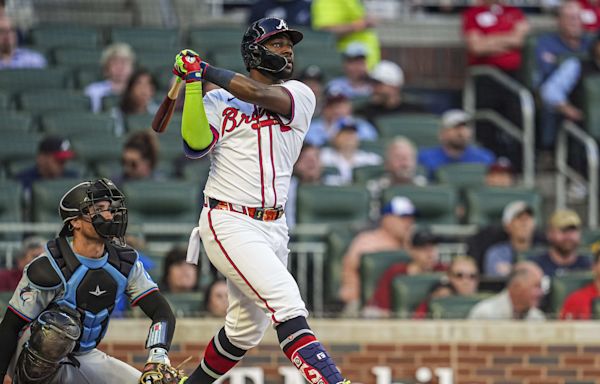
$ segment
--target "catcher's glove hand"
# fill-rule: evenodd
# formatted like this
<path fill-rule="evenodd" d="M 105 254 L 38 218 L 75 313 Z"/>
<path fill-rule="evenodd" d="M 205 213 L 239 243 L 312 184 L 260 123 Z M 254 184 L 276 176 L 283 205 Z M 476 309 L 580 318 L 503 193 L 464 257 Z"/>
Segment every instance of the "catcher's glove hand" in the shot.
<path fill-rule="evenodd" d="M 175 368 L 169 365 L 161 363 L 147 363 L 144 368 L 144 371 L 139 380 L 139 384 L 184 384 L 187 378 L 183 370 Z"/>

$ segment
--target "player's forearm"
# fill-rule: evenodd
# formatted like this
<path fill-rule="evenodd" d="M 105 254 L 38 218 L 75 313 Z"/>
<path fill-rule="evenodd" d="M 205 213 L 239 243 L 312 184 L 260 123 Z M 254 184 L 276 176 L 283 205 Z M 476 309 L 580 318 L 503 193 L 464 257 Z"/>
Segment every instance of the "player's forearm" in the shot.
<path fill-rule="evenodd" d="M 7 371 L 9 363 L 13 356 L 17 347 L 18 341 L 18 335 L 20 331 L 27 323 L 14 314 L 14 313 L 7 308 L 3 319 L 0 325 L 0 339 L 2 342 L 2 348 L 0 348 L 0 379 L 3 378 Z"/>
<path fill-rule="evenodd" d="M 182 137 L 188 146 L 194 150 L 199 151 L 203 150 L 209 147 L 213 140 L 213 134 L 210 128 L 206 115 L 202 98 L 202 86 L 200 81 L 186 84 L 185 99 L 182 120 L 181 131 Z"/>
<path fill-rule="evenodd" d="M 174 332 L 176 319 L 168 303 L 164 297 L 160 292 L 156 291 L 138 301 L 138 305 L 142 310 L 152 320 L 152 324 L 146 348 L 163 348 L 168 351 L 170 347 Z"/>

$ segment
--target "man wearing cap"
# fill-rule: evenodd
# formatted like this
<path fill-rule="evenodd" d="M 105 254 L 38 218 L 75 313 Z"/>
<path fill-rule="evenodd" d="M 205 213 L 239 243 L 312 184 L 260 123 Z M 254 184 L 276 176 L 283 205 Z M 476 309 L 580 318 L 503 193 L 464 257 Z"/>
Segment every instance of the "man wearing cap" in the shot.
<path fill-rule="evenodd" d="M 371 95 L 367 104 L 357 109 L 356 113 L 368 119 L 371 123 L 375 124 L 376 118 L 387 114 L 410 113 L 420 113 L 425 112 L 423 106 L 403 100 L 402 92 L 402 88 L 404 84 L 404 74 L 401 68 L 395 63 L 391 61 L 383 60 L 370 72 L 370 77 L 373 84 L 373 90 Z"/>
<path fill-rule="evenodd" d="M 360 260 L 363 254 L 384 251 L 405 250 L 409 244 L 410 236 L 414 222 L 415 208 L 411 201 L 407 198 L 402 196 L 397 196 L 383 207 L 381 219 L 377 228 L 359 233 L 352 242 L 343 258 L 342 265 L 342 278 L 340 292 L 340 298 L 346 305 L 346 313 L 358 314 L 361 287 L 359 274 Z"/>
<path fill-rule="evenodd" d="M 377 286 L 376 290 L 368 305 L 367 313 L 371 316 L 375 315 L 386 317 L 390 315 L 391 308 L 392 282 L 395 277 L 403 275 L 415 275 L 447 270 L 447 266 L 439 262 L 439 250 L 438 245 L 441 239 L 426 229 L 415 232 L 412 236 L 411 243 L 408 249 L 408 253 L 412 260 L 409 264 L 401 263 L 394 264 L 387 268 L 379 280 Z"/>
<path fill-rule="evenodd" d="M 506 276 L 511 272 L 513 264 L 518 260 L 518 255 L 528 251 L 532 248 L 534 240 L 535 223 L 534 212 L 531 206 L 523 201 L 513 201 L 504 207 L 502 218 L 502 223 L 508 236 L 508 240 L 495 244 L 486 251 L 484 258 L 484 273 L 488 276 Z"/>
<path fill-rule="evenodd" d="M 338 89 L 351 99 L 361 97 L 367 97 L 371 95 L 373 90 L 372 84 L 369 80 L 366 58 L 367 54 L 367 49 L 362 43 L 355 42 L 348 45 L 342 54 L 343 58 L 343 70 L 345 75 L 334 79 L 328 83 L 327 87 L 334 87 Z"/>
<path fill-rule="evenodd" d="M 510 187 L 514 186 L 515 181 L 514 176 L 512 165 L 509 159 L 505 157 L 500 157 L 488 167 L 485 178 L 485 185 L 492 187 Z"/>
<path fill-rule="evenodd" d="M 25 266 L 31 262 L 36 257 L 44 252 L 45 241 L 39 237 L 32 236 L 24 239 L 22 243 L 21 249 L 17 254 L 15 259 L 16 263 L 16 268 L 0 270 L 0 291 L 14 291 L 16 288 L 23 273 Z"/>
<path fill-rule="evenodd" d="M 59 136 L 50 135 L 44 138 L 39 145 L 35 165 L 22 171 L 15 176 L 22 184 L 26 197 L 30 196 L 32 186 L 35 181 L 63 178 L 75 178 L 79 176 L 77 172 L 66 168 L 66 162 L 75 156 L 69 140 Z"/>
<path fill-rule="evenodd" d="M 321 161 L 324 167 L 336 167 L 339 171 L 339 178 L 336 184 L 341 185 L 351 184 L 353 179 L 353 169 L 358 167 L 381 164 L 383 160 L 378 154 L 364 151 L 359 149 L 359 141 L 357 124 L 355 120 L 351 118 L 343 118 L 338 121 L 335 127 L 335 134 L 331 142 L 332 146 L 323 148 L 321 152 Z"/>
<path fill-rule="evenodd" d="M 419 163 L 427 168 L 429 179 L 433 179 L 436 170 L 444 165 L 458 163 L 482 163 L 488 165 L 492 164 L 495 160 L 495 155 L 490 151 L 484 148 L 478 147 L 472 144 L 473 135 L 473 131 L 470 125 L 471 121 L 471 116 L 462 110 L 454 109 L 446 112 L 442 115 L 441 128 L 439 132 L 440 145 L 420 151 L 418 159 Z"/>
<path fill-rule="evenodd" d="M 587 270 L 591 267 L 591 263 L 589 259 L 577 252 L 581 242 L 581 219 L 575 211 L 564 209 L 559 209 L 553 213 L 550 219 L 547 231 L 547 236 L 550 246 L 547 253 L 542 254 L 532 259 L 536 263 L 540 266 L 546 276 L 552 277 L 563 274 L 570 271 Z"/>

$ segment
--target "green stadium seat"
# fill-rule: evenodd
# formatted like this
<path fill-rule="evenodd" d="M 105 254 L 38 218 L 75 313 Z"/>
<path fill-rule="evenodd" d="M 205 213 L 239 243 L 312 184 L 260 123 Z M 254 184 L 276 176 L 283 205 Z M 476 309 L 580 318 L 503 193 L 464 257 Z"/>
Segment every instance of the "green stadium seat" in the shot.
<path fill-rule="evenodd" d="M 379 178 L 385 175 L 386 171 L 384 165 L 372 165 L 359 167 L 353 169 L 353 182 L 356 184 L 360 184 L 362 185 L 367 183 L 367 181 Z"/>
<path fill-rule="evenodd" d="M 18 130 L 5 130 L 3 134 L 2 140 L 0 140 L 0 163 L 5 163 L 9 161 L 13 161 L 23 159 L 33 159 L 35 156 L 37 151 L 38 143 L 40 137 L 37 133 L 25 132 Z"/>
<path fill-rule="evenodd" d="M 2 180 L 0 183 L 0 222 L 18 222 L 22 221 L 22 214 L 21 205 L 22 191 L 21 184 L 15 181 L 9 180 Z"/>
<path fill-rule="evenodd" d="M 171 73 L 172 67 L 172 63 L 171 65 L 165 66 L 155 67 L 152 72 L 158 84 L 158 90 L 157 94 L 164 95 L 169 90 L 173 76 L 172 71 Z"/>
<path fill-rule="evenodd" d="M 367 304 L 372 297 L 376 289 L 380 279 L 388 268 L 394 264 L 409 264 L 412 260 L 406 251 L 397 250 L 399 251 L 386 251 L 363 254 L 360 260 L 361 299 L 362 306 L 363 305 Z"/>
<path fill-rule="evenodd" d="M 59 47 L 97 47 L 101 40 L 101 36 L 100 31 L 94 28 L 90 27 L 60 24 L 53 25 L 41 25 L 33 28 L 31 32 L 32 41 L 34 45 L 52 48 Z"/>
<path fill-rule="evenodd" d="M 212 58 L 214 65 L 234 71 L 239 73 L 246 74 L 247 72 L 241 54 L 238 50 L 221 50 L 212 54 Z"/>
<path fill-rule="evenodd" d="M 582 231 L 582 237 L 581 244 L 584 246 L 590 246 L 594 243 L 600 241 L 600 229 L 583 228 Z"/>
<path fill-rule="evenodd" d="M 12 111 L 2 111 L 2 118 L 0 118 L 0 131 L 4 132 L 8 130 L 16 131 L 29 132 L 34 131 L 34 120 L 30 113 L 21 111 L 20 112 Z"/>
<path fill-rule="evenodd" d="M 70 90 L 64 90 L 56 89 L 54 90 L 28 91 L 24 92 L 19 95 L 19 103 L 20 109 L 36 113 L 55 111 L 90 111 L 90 100 L 86 95 Z"/>
<path fill-rule="evenodd" d="M 327 255 L 324 266 L 325 270 L 324 276 L 327 276 L 324 283 L 325 293 L 325 302 L 331 302 L 339 300 L 338 290 L 339 290 L 341 279 L 342 260 L 354 236 L 354 232 L 347 225 L 340 225 L 332 227 L 326 239 L 327 245 Z"/>
<path fill-rule="evenodd" d="M 325 223 L 330 224 L 339 223 L 364 222 L 368 220 L 369 206 L 370 201 L 368 192 L 365 188 L 356 186 L 335 186 L 313 185 L 299 185 L 297 193 L 297 223 Z"/>
<path fill-rule="evenodd" d="M 422 225 L 445 224 L 456 224 L 457 222 L 455 211 L 458 201 L 458 195 L 456 191 L 452 186 L 444 185 L 429 185 L 425 187 L 411 186 L 393 186 L 383 191 L 383 204 L 388 203 L 394 196 L 404 196 L 410 199 L 414 205 L 417 211 L 417 223 Z"/>
<path fill-rule="evenodd" d="M 309 65 L 318 65 L 328 77 L 332 78 L 343 74 L 342 67 L 343 69 L 343 64 L 341 56 L 334 48 L 327 50 L 323 49 L 319 54 L 315 54 L 315 47 L 301 43 L 296 47 L 294 49 L 294 64 L 295 70 L 299 73 L 301 70 Z"/>
<path fill-rule="evenodd" d="M 584 104 L 585 126 L 586 131 L 597 140 L 600 140 L 600 110 L 598 107 L 600 104 L 600 75 L 599 75 L 589 77 L 584 80 Z"/>
<path fill-rule="evenodd" d="M 155 28 L 147 27 L 122 27 L 118 28 L 113 28 L 111 32 L 111 42 L 124 42 L 129 44 L 137 51 L 141 51 L 148 48 L 152 48 L 161 47 L 166 48 L 179 46 L 179 42 L 178 31 L 175 29 Z"/>
<path fill-rule="evenodd" d="M 127 197 L 127 203 L 131 222 L 136 224 L 151 223 L 188 223 L 193 224 L 197 221 L 201 205 L 200 192 L 197 183 L 184 181 L 172 180 L 166 180 L 162 182 L 151 180 L 146 181 L 134 181 L 128 182 L 123 185 L 123 192 Z"/>
<path fill-rule="evenodd" d="M 67 74 L 64 68 L 58 68 L 39 69 L 7 69 L 0 71 L 0 87 L 4 92 L 8 92 L 14 94 L 29 90 L 38 91 L 49 89 L 58 89 L 65 88 L 68 84 Z"/>
<path fill-rule="evenodd" d="M 101 48 L 89 47 L 62 47 L 54 50 L 53 56 L 56 64 L 66 68 L 90 68 L 95 67 L 100 68 L 100 60 L 102 52 Z"/>
<path fill-rule="evenodd" d="M 201 182 L 205 183 L 207 179 L 210 169 L 211 164 L 209 160 L 205 158 L 201 159 L 197 159 L 185 161 L 182 172 L 182 175 L 185 180 L 197 182 Z"/>
<path fill-rule="evenodd" d="M 114 136 L 114 121 L 112 117 L 106 114 L 95 114 L 91 112 L 71 112 L 69 113 L 52 113 L 44 114 L 41 118 L 41 126 L 44 132 L 59 134 L 70 137 L 74 137 L 84 135 L 92 135 L 96 136 L 103 135 Z"/>
<path fill-rule="evenodd" d="M 487 165 L 478 163 L 458 163 L 454 164 L 448 164 L 437 169 L 435 173 L 435 178 L 439 183 L 451 185 L 460 189 L 483 186 L 485 182 L 485 178 L 487 171 Z"/>
<path fill-rule="evenodd" d="M 207 52 L 212 56 L 213 51 L 220 50 L 232 50 L 239 52 L 239 48 L 244 32 L 242 29 L 232 27 L 230 28 L 225 27 L 221 28 L 209 27 L 203 28 L 195 28 L 189 31 L 189 46 L 198 52 Z M 242 56 L 238 53 L 240 62 Z"/>
<path fill-rule="evenodd" d="M 131 133 L 132 132 L 143 130 L 151 129 L 151 124 L 154 116 L 151 114 L 137 114 L 133 115 L 127 115 L 125 118 L 125 123 L 127 132 Z"/>
<path fill-rule="evenodd" d="M 359 147 L 361 150 L 375 153 L 379 155 L 383 158 L 385 157 L 386 148 L 388 143 L 382 140 L 378 140 L 376 141 L 361 141 Z"/>
<path fill-rule="evenodd" d="M 0 90 L 0 110 L 7 110 L 11 108 L 12 104 L 12 100 L 11 95 L 7 92 L 2 90 L 1 92 Z"/>
<path fill-rule="evenodd" d="M 163 296 L 167 299 L 176 317 L 185 317 L 198 316 L 203 309 L 203 302 L 204 298 L 202 292 L 174 293 L 166 293 L 162 292 Z"/>
<path fill-rule="evenodd" d="M 398 136 L 403 136 L 409 139 L 418 147 L 433 146 L 439 144 L 438 134 L 441 122 L 438 117 L 432 114 L 396 114 L 381 117 L 376 119 L 375 123 L 379 130 L 381 137 L 386 138 L 392 138 Z"/>
<path fill-rule="evenodd" d="M 429 304 L 430 317 L 434 319 L 466 319 L 472 307 L 480 301 L 486 298 L 487 295 L 480 295 L 466 296 L 455 295 L 446 297 L 432 299 Z"/>
<path fill-rule="evenodd" d="M 107 95 L 101 98 L 101 107 L 102 111 L 106 112 L 107 113 L 112 113 L 112 109 L 118 107 L 121 101 L 121 96 L 119 95 Z"/>
<path fill-rule="evenodd" d="M 596 320 L 600 319 L 600 298 L 595 298 L 592 303 L 592 318 Z"/>
<path fill-rule="evenodd" d="M 519 188 L 503 188 L 484 187 L 477 189 L 471 189 L 466 192 L 467 209 L 468 209 L 467 217 L 470 224 L 485 225 L 493 223 L 500 223 L 503 210 L 506 205 L 511 202 L 517 200 L 522 200 L 528 203 L 534 209 L 534 213 L 538 222 L 542 222 L 540 215 L 541 213 L 541 196 L 534 190 Z"/>
<path fill-rule="evenodd" d="M 96 164 L 112 160 L 119 161 L 121 155 L 124 139 L 112 136 L 113 135 L 100 134 L 102 135 L 86 135 L 74 137 L 72 140 L 73 148 L 77 154 L 78 158 L 87 163 L 88 167 L 95 171 Z"/>
<path fill-rule="evenodd" d="M 587 272 L 573 272 L 559 276 L 553 276 L 550 289 L 550 297 L 551 313 L 558 314 L 561 309 L 565 299 L 573 292 L 592 282 L 593 280 L 593 273 L 585 271 Z"/>
<path fill-rule="evenodd" d="M 409 317 L 422 301 L 426 299 L 433 286 L 440 282 L 444 274 L 438 273 L 422 274 L 409 276 L 407 275 L 395 277 L 392 283 L 392 311 L 396 316 L 404 318 Z"/>
<path fill-rule="evenodd" d="M 31 219 L 36 222 L 40 222 L 57 223 L 62 222 L 58 213 L 58 208 L 60 200 L 64 194 L 79 181 L 76 179 L 59 179 L 55 180 L 44 180 L 34 182 L 32 189 L 32 200 Z"/>
<path fill-rule="evenodd" d="M 151 71 L 154 71 L 158 69 L 163 68 L 169 67 L 168 73 L 172 76 L 171 70 L 175 57 L 179 51 L 166 49 L 164 50 L 155 50 L 144 49 L 136 52 L 136 61 L 138 65 Z"/>
<path fill-rule="evenodd" d="M 94 82 L 100 81 L 104 79 L 101 69 L 97 66 L 92 67 L 83 67 L 79 69 L 75 72 L 75 84 L 78 89 L 83 89 L 90 84 Z"/>

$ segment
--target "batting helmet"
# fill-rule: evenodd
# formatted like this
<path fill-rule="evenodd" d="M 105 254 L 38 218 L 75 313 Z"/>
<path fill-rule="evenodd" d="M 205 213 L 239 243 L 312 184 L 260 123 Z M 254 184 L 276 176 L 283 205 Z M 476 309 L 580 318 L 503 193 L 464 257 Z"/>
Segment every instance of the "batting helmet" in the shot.
<path fill-rule="evenodd" d="M 91 219 L 92 224 L 97 233 L 102 237 L 108 239 L 118 238 L 122 241 L 126 231 L 128 220 L 127 210 L 124 203 L 125 197 L 112 181 L 105 178 L 92 181 L 88 181 L 78 184 L 65 193 L 61 199 L 59 205 L 59 213 L 64 224 L 58 236 L 69 236 L 73 234 L 72 228 L 69 222 L 73 219 L 89 213 L 89 209 L 94 203 L 102 201 L 109 201 L 111 205 L 109 209 L 113 215 L 112 220 L 107 220 L 99 213 L 92 214 Z"/>
<path fill-rule="evenodd" d="M 277 73 L 283 71 L 287 64 L 287 58 L 269 51 L 261 43 L 274 36 L 281 33 L 286 33 L 290 38 L 294 46 L 303 39 L 303 34 L 297 30 L 289 29 L 286 22 L 282 19 L 274 17 L 266 17 L 258 20 L 251 24 L 245 33 L 242 40 L 241 49 L 243 60 L 247 70 L 254 68 L 273 73 Z"/>

